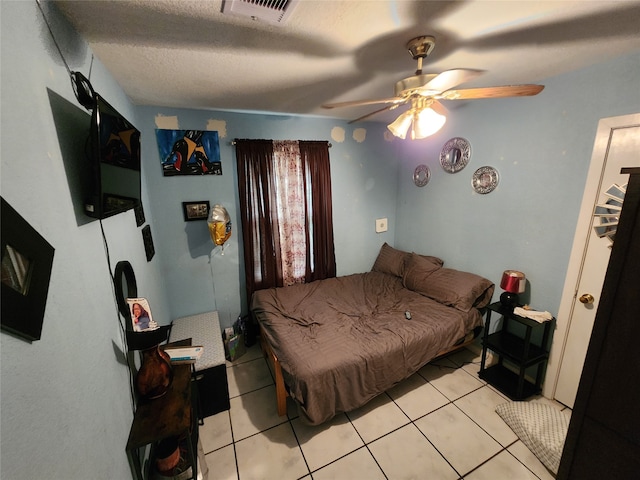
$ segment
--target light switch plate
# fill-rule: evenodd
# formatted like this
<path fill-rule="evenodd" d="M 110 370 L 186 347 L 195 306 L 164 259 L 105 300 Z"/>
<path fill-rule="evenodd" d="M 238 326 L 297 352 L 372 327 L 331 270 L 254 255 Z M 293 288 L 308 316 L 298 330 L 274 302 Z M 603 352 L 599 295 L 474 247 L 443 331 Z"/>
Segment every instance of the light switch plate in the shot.
<path fill-rule="evenodd" d="M 379 219 L 376 219 L 376 233 L 379 233 L 386 232 L 388 228 L 387 225 L 387 218 L 383 218 Z"/>

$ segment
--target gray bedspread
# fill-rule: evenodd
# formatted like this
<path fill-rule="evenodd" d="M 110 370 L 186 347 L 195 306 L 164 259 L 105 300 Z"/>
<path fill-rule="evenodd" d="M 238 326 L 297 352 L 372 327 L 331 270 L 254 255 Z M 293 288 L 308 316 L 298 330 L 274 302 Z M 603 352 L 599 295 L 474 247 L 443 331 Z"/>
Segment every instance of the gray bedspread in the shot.
<path fill-rule="evenodd" d="M 251 309 L 262 328 L 262 332 L 281 364 L 283 375 L 291 396 L 298 402 L 302 416 L 311 424 L 320 424 L 338 413 L 353 410 L 411 375 L 445 349 L 451 347 L 474 328 L 482 325 L 482 314 L 475 308 L 465 312 L 444 305 L 402 286 L 402 278 L 379 272 L 369 272 L 286 287 L 256 291 L 252 298 Z M 405 319 L 405 311 L 410 311 L 411 319 Z"/>

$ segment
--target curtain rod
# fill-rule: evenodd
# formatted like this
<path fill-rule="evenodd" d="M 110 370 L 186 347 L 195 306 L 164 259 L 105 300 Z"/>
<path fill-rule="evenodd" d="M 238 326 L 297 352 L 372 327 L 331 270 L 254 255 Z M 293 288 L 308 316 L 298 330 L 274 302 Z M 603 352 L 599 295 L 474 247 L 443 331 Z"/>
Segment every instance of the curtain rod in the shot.
<path fill-rule="evenodd" d="M 236 141 L 234 140 L 230 142 L 230 145 L 236 145 Z M 332 145 L 329 141 L 328 143 L 328 147 L 331 148 L 332 148 Z"/>

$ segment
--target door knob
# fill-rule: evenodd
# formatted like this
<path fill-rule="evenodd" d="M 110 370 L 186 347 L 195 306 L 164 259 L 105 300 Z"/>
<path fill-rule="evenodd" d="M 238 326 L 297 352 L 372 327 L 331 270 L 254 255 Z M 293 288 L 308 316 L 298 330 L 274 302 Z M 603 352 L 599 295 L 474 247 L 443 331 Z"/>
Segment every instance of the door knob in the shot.
<path fill-rule="evenodd" d="M 579 301 L 584 304 L 593 304 L 594 300 L 594 299 L 593 295 L 586 293 L 587 294 L 583 294 L 579 297 Z"/>

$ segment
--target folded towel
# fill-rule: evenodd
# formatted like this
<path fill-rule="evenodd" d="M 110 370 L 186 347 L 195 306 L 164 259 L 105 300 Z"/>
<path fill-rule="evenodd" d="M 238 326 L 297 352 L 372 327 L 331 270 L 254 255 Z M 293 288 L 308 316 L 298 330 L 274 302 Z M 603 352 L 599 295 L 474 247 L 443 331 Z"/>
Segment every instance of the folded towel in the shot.
<path fill-rule="evenodd" d="M 540 323 L 551 320 L 553 317 L 549 312 L 545 311 L 541 311 L 527 310 L 521 307 L 515 307 L 514 310 L 514 314 L 524 317 L 532 319 Z"/>

